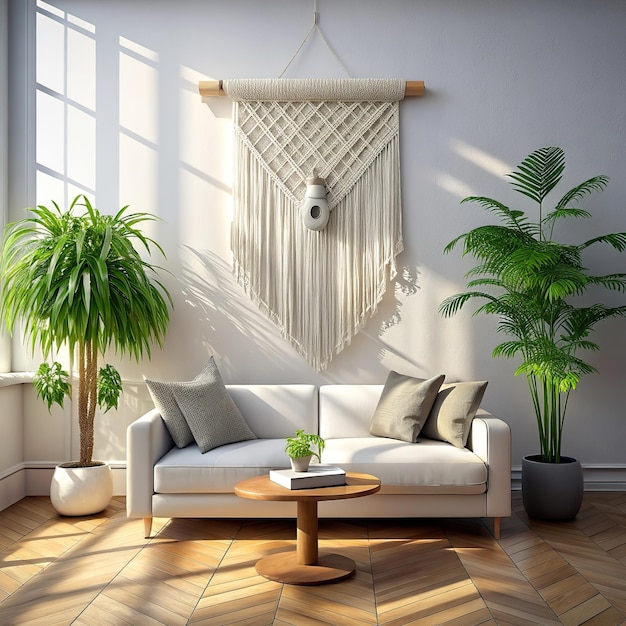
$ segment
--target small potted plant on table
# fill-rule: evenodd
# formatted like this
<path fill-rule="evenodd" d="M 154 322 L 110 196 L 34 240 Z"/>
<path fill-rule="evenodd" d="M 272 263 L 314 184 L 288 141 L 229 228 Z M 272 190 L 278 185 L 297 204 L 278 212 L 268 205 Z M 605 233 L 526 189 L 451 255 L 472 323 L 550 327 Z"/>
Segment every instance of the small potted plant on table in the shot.
<path fill-rule="evenodd" d="M 299 472 L 307 472 L 312 457 L 315 456 L 321 464 L 321 455 L 325 445 L 324 439 L 318 435 L 305 433 L 304 429 L 298 429 L 293 437 L 287 438 L 285 450 L 290 458 L 293 470 Z M 311 445 L 317 446 L 317 453 L 311 449 Z"/>

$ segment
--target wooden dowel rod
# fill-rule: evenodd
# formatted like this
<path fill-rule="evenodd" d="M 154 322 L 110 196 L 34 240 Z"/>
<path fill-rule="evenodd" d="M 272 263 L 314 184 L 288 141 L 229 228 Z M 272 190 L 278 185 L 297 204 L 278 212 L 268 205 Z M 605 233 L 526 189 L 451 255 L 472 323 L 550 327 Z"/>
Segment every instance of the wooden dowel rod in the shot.
<path fill-rule="evenodd" d="M 420 96 L 424 95 L 425 91 L 425 86 L 424 81 L 406 81 L 405 93 L 405 97 L 411 97 Z"/>
<path fill-rule="evenodd" d="M 213 96 L 227 96 L 223 89 L 221 80 L 211 80 L 209 81 L 199 81 L 199 91 L 200 95 L 204 97 Z"/>
<path fill-rule="evenodd" d="M 199 81 L 199 92 L 202 97 L 222 96 L 226 96 L 226 94 L 222 87 L 222 80 L 211 80 L 207 81 Z M 406 81 L 405 93 L 405 97 L 412 97 L 424 95 L 425 89 L 424 81 Z"/>

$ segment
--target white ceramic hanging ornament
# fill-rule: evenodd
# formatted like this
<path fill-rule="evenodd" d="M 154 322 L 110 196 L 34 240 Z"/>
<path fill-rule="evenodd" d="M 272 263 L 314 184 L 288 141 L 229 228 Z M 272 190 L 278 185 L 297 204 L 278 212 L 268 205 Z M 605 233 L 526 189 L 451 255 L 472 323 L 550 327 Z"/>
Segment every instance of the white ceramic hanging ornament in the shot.
<path fill-rule="evenodd" d="M 315 173 L 306 179 L 306 188 L 305 195 L 300 210 L 300 214 L 304 224 L 307 228 L 317 231 L 321 230 L 327 225 L 330 215 L 325 184 L 325 180 L 315 175 Z"/>

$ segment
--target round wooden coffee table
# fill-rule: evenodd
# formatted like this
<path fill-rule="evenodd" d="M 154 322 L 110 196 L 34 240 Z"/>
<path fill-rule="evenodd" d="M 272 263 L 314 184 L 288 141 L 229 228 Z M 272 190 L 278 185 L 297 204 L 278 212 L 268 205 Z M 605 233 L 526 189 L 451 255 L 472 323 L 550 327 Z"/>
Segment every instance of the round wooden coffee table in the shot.
<path fill-rule="evenodd" d="M 291 490 L 271 481 L 268 475 L 259 476 L 239 482 L 235 487 L 235 494 L 248 499 L 279 501 L 297 501 L 297 537 L 296 550 L 292 552 L 282 552 L 262 558 L 256 563 L 256 571 L 261 575 L 271 580 L 289 584 L 304 585 L 314 585 L 338 581 L 348 577 L 354 573 L 356 566 L 353 560 L 345 556 L 334 554 L 318 555 L 318 526 L 317 505 L 319 501 L 346 499 L 360 497 L 375 493 L 380 490 L 380 480 L 373 475 L 347 472 L 345 485 L 329 487 Z"/>

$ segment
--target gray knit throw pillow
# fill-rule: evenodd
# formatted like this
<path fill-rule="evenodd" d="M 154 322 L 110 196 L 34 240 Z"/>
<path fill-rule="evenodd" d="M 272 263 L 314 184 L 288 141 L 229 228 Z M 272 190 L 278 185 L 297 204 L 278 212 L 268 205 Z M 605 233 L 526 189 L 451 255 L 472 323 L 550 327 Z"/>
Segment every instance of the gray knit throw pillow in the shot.
<path fill-rule="evenodd" d="M 184 448 L 195 440 L 188 424 L 175 399 L 172 388 L 172 382 L 155 381 L 144 377 L 145 382 L 155 406 L 159 412 L 175 444 L 179 448 Z M 209 380 L 215 380 L 214 372 L 218 369 L 212 356 L 207 364 L 202 371 L 192 380 L 196 381 L 208 379 Z"/>
<path fill-rule="evenodd" d="M 178 406 L 171 389 L 171 383 L 144 379 L 156 408 L 159 412 L 175 444 L 179 448 L 183 448 L 193 442 L 193 436 L 189 427 L 183 415 Z"/>
<path fill-rule="evenodd" d="M 175 399 L 191 431 L 196 442 L 202 453 L 223 445 L 251 439 L 256 439 L 256 435 L 251 431 L 227 390 L 215 363 L 212 359 L 204 372 L 204 376 L 198 380 L 180 383 L 171 383 L 171 388 Z"/>

